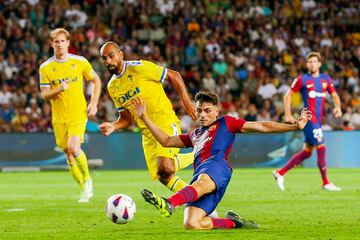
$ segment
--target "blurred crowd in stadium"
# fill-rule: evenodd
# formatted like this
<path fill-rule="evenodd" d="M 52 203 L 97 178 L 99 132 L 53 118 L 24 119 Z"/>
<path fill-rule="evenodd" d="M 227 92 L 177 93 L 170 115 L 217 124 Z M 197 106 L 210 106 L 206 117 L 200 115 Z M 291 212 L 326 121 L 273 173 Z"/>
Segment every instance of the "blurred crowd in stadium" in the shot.
<path fill-rule="evenodd" d="M 40 97 L 38 81 L 38 66 L 53 54 L 49 39 L 49 32 L 56 27 L 64 27 L 71 32 L 71 53 L 85 56 L 100 76 L 104 84 L 96 122 L 111 121 L 117 119 L 117 112 L 106 90 L 106 84 L 110 76 L 100 62 L 99 48 L 106 40 L 112 40 L 121 44 L 127 60 L 146 59 L 180 72 L 192 97 L 200 90 L 214 91 L 219 94 L 223 113 L 249 120 L 267 120 L 282 121 L 283 111 L 282 96 L 289 89 L 289 85 L 294 78 L 306 72 L 304 56 L 311 50 L 320 51 L 324 59 L 322 70 L 331 76 L 342 101 L 344 115 L 342 119 L 335 119 L 331 113 L 330 101 L 325 106 L 323 130 L 340 129 L 347 130 L 360 129 L 360 85 L 359 81 L 360 61 L 360 6 L 357 1 L 345 0 L 330 1 L 298 0 L 269 1 L 263 0 L 216 1 L 208 0 L 203 1 L 189 0 L 182 1 L 168 0 L 91 0 L 78 1 L 66 0 L 41 1 L 36 0 L 10 1 L 0 2 L 0 132 L 28 132 L 51 131 L 50 106 Z M 194 127 L 193 121 L 184 113 L 178 96 L 170 84 L 165 82 L 164 87 L 180 118 L 183 130 L 187 131 Z M 300 94 L 293 99 L 294 112 L 302 107 Z M 86 86 L 86 94 L 91 93 L 91 86 Z"/>

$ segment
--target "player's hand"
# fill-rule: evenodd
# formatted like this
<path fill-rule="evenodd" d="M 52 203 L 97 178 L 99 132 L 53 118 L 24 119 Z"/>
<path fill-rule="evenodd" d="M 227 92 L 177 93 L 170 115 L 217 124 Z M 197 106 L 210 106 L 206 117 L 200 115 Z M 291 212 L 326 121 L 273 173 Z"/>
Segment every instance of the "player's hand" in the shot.
<path fill-rule="evenodd" d="M 196 112 L 194 104 L 190 101 L 185 101 L 184 103 L 183 101 L 185 111 L 186 111 L 189 116 L 194 120 L 196 120 Z"/>
<path fill-rule="evenodd" d="M 145 101 L 144 103 L 140 97 L 135 97 L 130 100 L 130 105 L 132 109 L 133 109 L 135 114 L 141 119 L 143 119 L 146 113 L 146 106 Z"/>
<path fill-rule="evenodd" d="M 102 133 L 106 136 L 110 135 L 113 131 L 114 133 L 115 128 L 114 124 L 109 122 L 105 122 L 100 125 L 99 126 L 100 129 Z"/>
<path fill-rule="evenodd" d="M 87 108 L 88 117 L 89 117 L 91 118 L 95 116 L 97 112 L 98 111 L 97 106 L 96 104 L 90 103 Z"/>
<path fill-rule="evenodd" d="M 68 89 L 69 84 L 69 80 L 66 80 L 62 82 L 60 86 L 62 92 L 63 91 L 64 91 Z"/>
<path fill-rule="evenodd" d="M 305 108 L 301 111 L 300 118 L 299 116 L 296 120 L 296 125 L 297 125 L 299 129 L 303 129 L 309 120 L 311 120 L 312 116 L 312 112 L 306 108 Z"/>
<path fill-rule="evenodd" d="M 333 113 L 336 118 L 340 118 L 342 116 L 342 112 L 341 108 L 334 108 Z"/>
<path fill-rule="evenodd" d="M 295 124 L 296 122 L 295 118 L 291 115 L 285 115 L 284 118 L 284 122 L 287 123 L 291 124 Z"/>

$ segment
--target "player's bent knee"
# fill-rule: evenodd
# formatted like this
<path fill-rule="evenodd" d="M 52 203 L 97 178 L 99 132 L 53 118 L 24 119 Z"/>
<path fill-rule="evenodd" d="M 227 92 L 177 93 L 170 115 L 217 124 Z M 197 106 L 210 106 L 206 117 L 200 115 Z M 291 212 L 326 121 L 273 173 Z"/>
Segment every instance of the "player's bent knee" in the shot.
<path fill-rule="evenodd" d="M 161 167 L 158 168 L 157 176 L 158 175 L 159 176 L 159 180 L 163 183 L 167 184 L 168 181 L 170 181 L 170 179 L 173 175 L 175 173 L 173 169 L 161 166 Z"/>
<path fill-rule="evenodd" d="M 194 219 L 188 219 L 184 221 L 184 225 L 185 229 L 191 230 L 192 229 L 201 229 L 201 225 L 200 225 L 199 221 L 195 221 Z"/>

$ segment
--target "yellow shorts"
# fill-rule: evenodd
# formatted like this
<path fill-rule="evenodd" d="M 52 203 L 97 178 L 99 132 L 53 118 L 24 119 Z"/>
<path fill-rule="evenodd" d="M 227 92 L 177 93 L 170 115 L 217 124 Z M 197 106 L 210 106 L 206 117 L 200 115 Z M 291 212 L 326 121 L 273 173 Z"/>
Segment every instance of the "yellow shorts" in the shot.
<path fill-rule="evenodd" d="M 60 148 L 64 150 L 66 147 L 67 149 L 68 141 L 69 137 L 73 136 L 77 136 L 80 137 L 82 144 L 84 141 L 84 136 L 86 128 L 86 120 L 82 122 L 72 123 L 59 123 L 53 124 L 54 131 L 56 142 L 56 143 Z"/>
<path fill-rule="evenodd" d="M 142 139 L 142 143 L 146 162 L 150 175 L 153 180 L 158 179 L 157 172 L 158 171 L 157 164 L 157 157 L 167 157 L 172 159 L 174 158 L 174 154 L 178 154 L 180 149 L 178 148 L 166 148 L 161 145 L 151 134 L 148 130 L 143 130 Z M 179 123 L 170 123 L 159 125 L 159 127 L 169 135 L 174 136 L 172 135 L 177 135 L 181 134 L 181 129 Z"/>

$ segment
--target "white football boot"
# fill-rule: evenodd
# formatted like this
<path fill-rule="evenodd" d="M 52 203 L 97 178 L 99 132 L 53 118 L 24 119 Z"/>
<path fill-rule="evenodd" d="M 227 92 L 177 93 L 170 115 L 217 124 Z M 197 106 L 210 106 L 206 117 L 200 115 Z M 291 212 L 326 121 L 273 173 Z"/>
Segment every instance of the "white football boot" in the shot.
<path fill-rule="evenodd" d="M 93 187 L 92 179 L 90 178 L 84 182 L 84 190 L 86 198 L 90 199 L 93 195 L 94 190 Z"/>
<path fill-rule="evenodd" d="M 280 175 L 275 169 L 272 173 L 273 176 L 276 181 L 278 186 L 281 191 L 284 191 L 285 190 L 284 181 L 284 176 Z"/>
<path fill-rule="evenodd" d="M 80 199 L 79 197 L 78 203 L 88 203 L 89 202 L 89 198 L 86 197 L 85 189 L 83 190 L 81 190 L 80 195 Z"/>
<path fill-rule="evenodd" d="M 329 183 L 324 185 L 321 187 L 325 190 L 330 191 L 341 191 L 341 189 L 342 188 L 338 187 L 332 183 Z"/>

